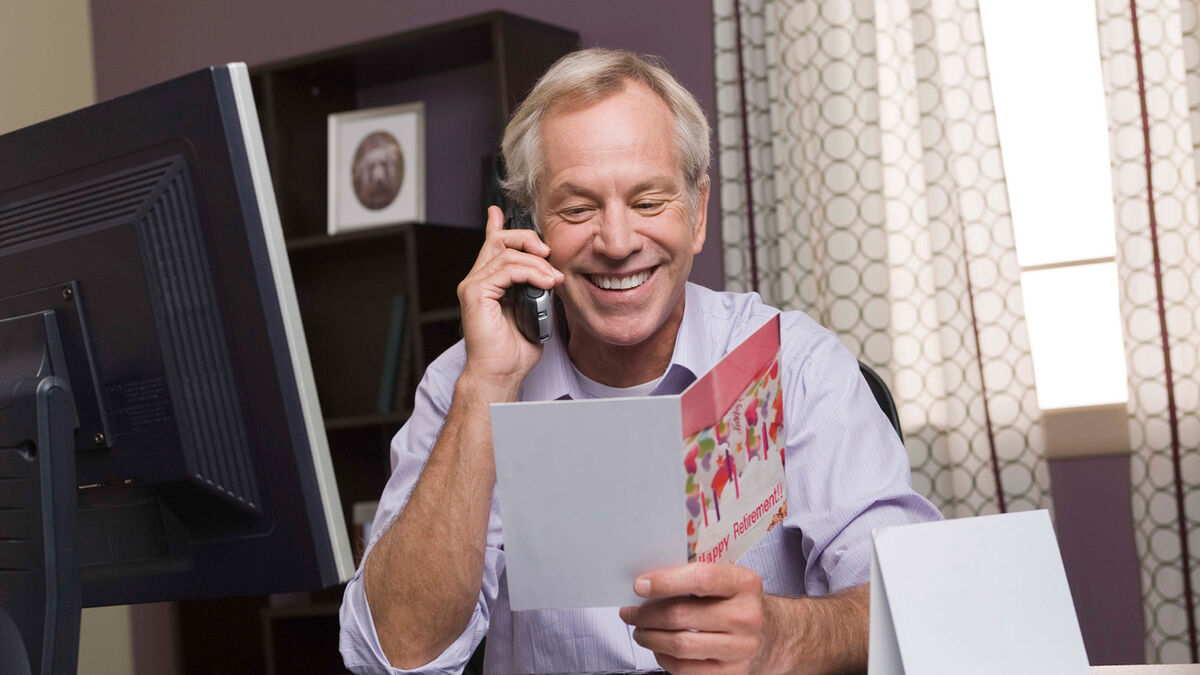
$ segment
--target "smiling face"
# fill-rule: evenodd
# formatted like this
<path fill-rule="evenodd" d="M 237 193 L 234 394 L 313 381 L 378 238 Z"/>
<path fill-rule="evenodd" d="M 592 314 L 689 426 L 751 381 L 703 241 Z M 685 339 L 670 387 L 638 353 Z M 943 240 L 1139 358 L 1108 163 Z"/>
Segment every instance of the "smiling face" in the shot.
<path fill-rule="evenodd" d="M 569 352 L 577 367 L 591 378 L 619 386 L 647 381 L 661 375 L 671 354 L 683 311 L 684 287 L 694 256 L 704 244 L 707 184 L 702 186 L 694 210 L 689 207 L 688 190 L 676 149 L 674 117 L 664 102 L 643 84 L 630 82 L 624 91 L 585 107 L 553 111 L 542 121 L 542 148 L 544 163 L 538 206 L 543 237 L 551 249 L 550 262 L 566 276 L 555 292 L 563 304 L 571 334 Z M 618 363 L 633 363 L 646 372 L 612 377 L 611 368 Z"/>

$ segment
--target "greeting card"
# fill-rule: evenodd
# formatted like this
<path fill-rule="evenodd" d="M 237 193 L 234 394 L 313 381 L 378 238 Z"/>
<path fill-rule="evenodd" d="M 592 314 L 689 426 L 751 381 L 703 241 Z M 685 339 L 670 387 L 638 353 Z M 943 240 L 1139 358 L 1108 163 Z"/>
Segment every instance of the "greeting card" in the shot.
<path fill-rule="evenodd" d="M 779 361 L 779 319 L 775 316 L 679 395 L 667 396 L 492 404 L 491 413 L 508 588 L 513 610 L 640 604 L 631 587 L 637 574 L 693 561 L 734 562 L 786 515 L 783 414 Z"/>

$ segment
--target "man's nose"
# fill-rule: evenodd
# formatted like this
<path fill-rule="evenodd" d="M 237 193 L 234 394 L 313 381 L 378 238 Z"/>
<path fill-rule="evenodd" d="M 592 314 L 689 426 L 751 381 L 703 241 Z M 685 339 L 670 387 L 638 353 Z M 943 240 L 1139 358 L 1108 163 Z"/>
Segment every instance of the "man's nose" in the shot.
<path fill-rule="evenodd" d="M 637 230 L 633 214 L 625 207 L 605 209 L 597 230 L 593 246 L 596 253 L 615 260 L 620 260 L 628 257 L 641 248 L 642 238 Z"/>

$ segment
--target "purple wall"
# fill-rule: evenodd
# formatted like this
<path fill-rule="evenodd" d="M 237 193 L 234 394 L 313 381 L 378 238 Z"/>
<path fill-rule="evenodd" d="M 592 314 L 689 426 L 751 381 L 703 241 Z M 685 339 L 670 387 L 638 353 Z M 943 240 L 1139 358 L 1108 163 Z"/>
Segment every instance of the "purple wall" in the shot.
<path fill-rule="evenodd" d="M 682 83 L 697 96 L 713 124 L 716 120 L 713 54 L 712 3 L 689 0 L 558 0 L 551 2 L 532 0 L 489 1 L 485 0 L 358 0 L 352 3 L 305 0 L 166 2 L 159 0 L 91 0 L 91 10 L 98 99 L 107 99 L 211 64 L 242 60 L 253 65 L 318 51 L 488 11 L 502 9 L 578 31 L 583 45 L 625 48 L 658 55 L 666 59 Z M 714 190 L 708 214 L 708 244 L 695 262 L 692 279 L 714 288 L 724 287 L 719 224 L 719 190 Z M 718 184 L 714 161 L 713 184 Z"/>
<path fill-rule="evenodd" d="M 1144 632 L 1139 566 L 1134 541 L 1134 526 L 1131 508 L 1132 497 L 1130 459 L 1128 455 L 1050 459 L 1048 463 L 1051 477 L 1057 534 L 1063 561 L 1089 660 L 1092 665 L 1137 664 L 1144 660 L 1143 636 Z"/>

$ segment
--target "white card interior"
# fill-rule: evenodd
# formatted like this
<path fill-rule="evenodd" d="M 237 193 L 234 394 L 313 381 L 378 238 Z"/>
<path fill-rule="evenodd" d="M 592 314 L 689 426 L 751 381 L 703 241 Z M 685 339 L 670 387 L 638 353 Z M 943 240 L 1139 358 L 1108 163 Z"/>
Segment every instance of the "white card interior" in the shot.
<path fill-rule="evenodd" d="M 681 447 L 680 399 L 676 396 L 500 404 L 492 405 L 492 426 L 510 602 L 513 610 L 637 605 L 643 602 L 631 588 L 638 573 L 687 563 L 685 477 Z"/>

